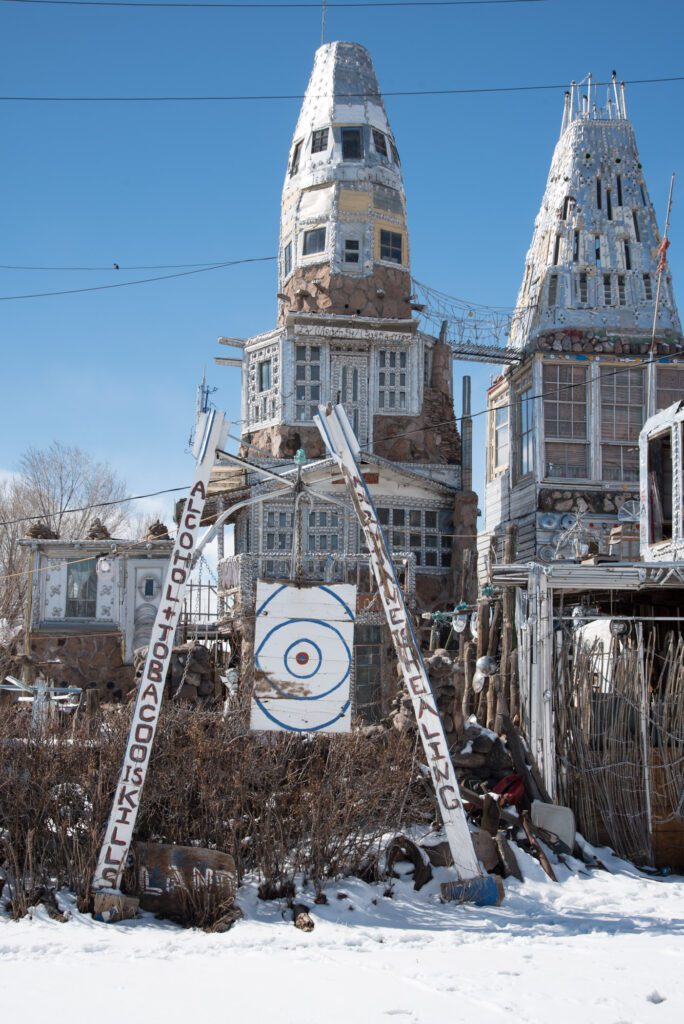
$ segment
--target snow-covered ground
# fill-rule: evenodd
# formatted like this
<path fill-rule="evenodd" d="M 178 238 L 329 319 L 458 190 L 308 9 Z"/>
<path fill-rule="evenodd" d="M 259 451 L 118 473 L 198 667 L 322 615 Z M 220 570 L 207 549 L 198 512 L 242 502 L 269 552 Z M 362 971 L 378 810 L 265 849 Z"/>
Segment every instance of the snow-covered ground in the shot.
<path fill-rule="evenodd" d="M 417 894 L 408 881 L 396 884 L 393 898 L 383 897 L 384 887 L 348 880 L 327 886 L 328 905 L 311 907 L 316 929 L 308 935 L 295 929 L 280 904 L 258 902 L 253 886 L 242 887 L 239 901 L 246 917 L 224 935 L 185 930 L 147 916 L 120 925 L 104 925 L 78 913 L 67 895 L 62 901 L 73 913 L 68 923 L 53 922 L 42 907 L 18 924 L 0 916 L 0 1020 L 20 1024 L 90 1024 L 99 1018 L 133 1024 L 190 1024 L 220 1021 L 289 1024 L 416 1024 L 420 1022 L 533 1022 L 539 1024 L 680 1024 L 684 1019 L 684 878 L 650 879 L 623 863 L 612 861 L 616 873 L 586 870 L 581 875 L 559 866 L 560 884 L 551 884 L 534 860 L 519 852 L 527 882 L 506 881 L 506 901 L 495 910 L 439 903 L 437 878 Z M 300 895 L 311 906 L 312 892 Z"/>

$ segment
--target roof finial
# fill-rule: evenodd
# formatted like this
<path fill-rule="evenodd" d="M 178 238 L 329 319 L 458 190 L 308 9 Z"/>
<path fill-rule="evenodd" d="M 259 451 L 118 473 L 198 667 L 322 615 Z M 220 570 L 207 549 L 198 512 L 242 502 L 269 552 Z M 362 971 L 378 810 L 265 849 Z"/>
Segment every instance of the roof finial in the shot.
<path fill-rule="evenodd" d="M 326 0 L 322 0 L 322 9 L 321 32 L 321 45 L 323 45 L 325 41 L 326 15 Z"/>

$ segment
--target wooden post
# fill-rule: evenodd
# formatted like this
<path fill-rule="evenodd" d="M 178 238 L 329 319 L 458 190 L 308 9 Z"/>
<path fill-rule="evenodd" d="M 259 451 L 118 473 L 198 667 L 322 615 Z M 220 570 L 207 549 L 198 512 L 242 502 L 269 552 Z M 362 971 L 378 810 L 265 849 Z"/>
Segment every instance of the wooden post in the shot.
<path fill-rule="evenodd" d="M 500 667 L 501 677 L 501 691 L 505 697 L 509 707 L 511 707 L 511 657 L 515 642 L 514 616 L 515 608 L 515 590 L 510 587 L 504 587 L 502 598 L 502 633 Z M 515 563 L 517 527 L 510 525 L 506 529 L 504 543 L 504 564 L 511 564 Z M 498 706 L 494 728 L 497 733 L 501 733 L 502 725 L 502 715 Z"/>

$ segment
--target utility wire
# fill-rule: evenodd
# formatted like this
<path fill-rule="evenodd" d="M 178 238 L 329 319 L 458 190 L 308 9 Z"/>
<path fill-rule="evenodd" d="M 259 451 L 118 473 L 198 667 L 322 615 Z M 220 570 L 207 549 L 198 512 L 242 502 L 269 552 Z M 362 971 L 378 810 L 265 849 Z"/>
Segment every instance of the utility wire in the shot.
<path fill-rule="evenodd" d="M 177 269 L 196 267 L 203 268 L 212 268 L 219 265 L 225 265 L 229 262 L 222 258 L 201 263 L 188 263 L 168 265 L 126 265 L 115 263 L 105 266 L 35 266 L 13 265 L 0 265 L 0 270 L 39 271 L 106 271 L 110 272 L 148 270 Z"/>
<path fill-rule="evenodd" d="M 242 94 L 182 96 L 175 95 L 138 96 L 0 96 L 0 102 L 100 102 L 104 103 L 119 102 L 125 103 L 138 102 L 218 102 L 304 100 L 304 94 Z M 567 90 L 567 83 L 547 84 L 415 90 L 397 90 L 391 91 L 336 94 L 339 99 L 380 99 L 388 97 L 411 97 L 513 93 L 535 91 L 550 91 Z M 658 84 L 684 81 L 684 75 L 624 80 L 624 85 Z M 599 87 L 613 85 L 612 81 L 594 83 Z"/>
<path fill-rule="evenodd" d="M 568 384 L 542 392 L 522 400 L 532 402 L 576 388 L 585 386 L 593 380 L 606 378 L 620 374 L 627 370 L 650 365 L 670 356 L 684 355 L 684 349 L 678 349 L 668 353 L 667 357 L 659 356 L 627 365 L 591 377 L 589 381 Z M 131 496 L 116 500 L 93 503 L 79 508 L 60 510 L 60 515 L 85 511 L 129 502 L 188 490 L 189 485 L 182 487 L 169 488 L 146 494 Z M 416 428 L 377 439 L 383 442 L 441 426 L 449 425 L 455 422 L 454 418 L 436 423 L 432 423 L 427 427 Z M 25 522 L 44 520 L 47 515 L 22 517 L 0 523 L 0 528 Z M 250 448 L 272 458 L 272 453 L 240 440 Z M 488 414 L 491 410 L 487 408 L 471 413 L 471 419 Z"/>
<path fill-rule="evenodd" d="M 132 0 L 0 0 L 3 3 L 26 4 L 40 4 L 50 6 L 72 6 L 138 8 L 223 9 L 260 10 L 295 9 L 320 10 L 321 6 L 320 2 L 285 2 L 281 3 L 261 2 L 250 3 L 244 2 L 190 2 L 186 0 L 176 3 L 154 0 L 139 2 Z M 507 5 L 517 5 L 533 3 L 543 3 L 547 0 L 379 0 L 373 3 L 366 0 L 341 0 L 327 3 L 327 8 L 418 8 Z"/>
<path fill-rule="evenodd" d="M 177 273 L 136 280 L 104 285 L 37 293 L 29 293 L 14 295 L 0 296 L 0 301 L 8 301 L 74 294 L 126 287 L 193 275 L 236 265 L 272 261 L 277 258 L 273 256 L 235 260 Z"/>

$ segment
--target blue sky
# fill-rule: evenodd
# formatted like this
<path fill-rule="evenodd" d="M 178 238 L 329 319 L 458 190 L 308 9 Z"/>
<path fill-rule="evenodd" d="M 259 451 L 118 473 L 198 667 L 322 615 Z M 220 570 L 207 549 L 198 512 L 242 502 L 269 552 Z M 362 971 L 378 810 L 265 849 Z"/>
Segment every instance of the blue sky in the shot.
<path fill-rule="evenodd" d="M 193 263 L 275 255 L 277 249 L 280 192 L 298 101 L 152 104 L 0 103 L 3 149 L 0 173 L 0 264 L 97 267 Z M 205 366 L 218 404 L 239 419 L 239 371 L 213 366 L 218 334 L 245 336 L 271 328 L 275 318 L 276 266 L 266 263 L 225 269 L 169 281 L 78 295 L 0 302 L 3 395 L 0 470 L 12 470 L 22 449 L 59 439 L 110 461 L 135 493 L 187 483 L 193 467 L 185 447 L 193 419 L 196 384 Z M 513 306 L 561 118 L 563 91 L 386 99 L 386 106 L 403 159 L 414 274 L 419 281 L 474 302 Z M 121 10 L 0 3 L 0 94 L 5 95 L 190 95 L 304 92 L 321 33 L 318 10 Z M 355 39 L 370 49 L 383 90 L 565 83 L 591 72 L 606 80 L 614 67 L 624 80 L 682 74 L 682 6 L 672 1 L 548 0 L 534 4 L 453 8 L 328 10 L 326 39 Z M 683 83 L 629 87 L 628 101 L 650 190 L 662 224 L 670 173 L 684 170 Z M 0 296 L 114 283 L 151 275 L 132 271 L 35 272 L 0 270 Z M 676 288 L 684 252 L 684 194 L 680 179 L 673 212 L 671 263 Z M 484 408 L 486 386 L 497 367 L 456 364 L 456 373 L 473 375 L 473 410 Z M 481 488 L 484 420 L 478 419 L 475 434 L 475 481 Z"/>

